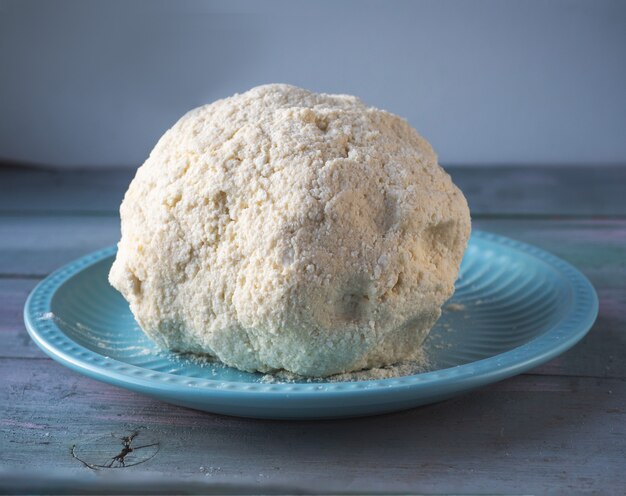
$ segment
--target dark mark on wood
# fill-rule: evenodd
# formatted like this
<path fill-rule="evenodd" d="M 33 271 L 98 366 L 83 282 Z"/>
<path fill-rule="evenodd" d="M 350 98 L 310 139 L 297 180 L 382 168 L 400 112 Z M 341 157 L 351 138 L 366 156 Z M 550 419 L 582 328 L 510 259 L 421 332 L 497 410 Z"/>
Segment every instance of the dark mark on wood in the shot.
<path fill-rule="evenodd" d="M 114 463 L 118 463 L 120 466 L 125 467 L 125 458 L 128 454 L 133 452 L 133 448 L 131 446 L 133 439 L 138 435 L 138 431 L 136 431 L 129 436 L 122 437 L 123 447 L 120 453 L 112 458 L 110 462 L 105 466 L 111 469 Z"/>
<path fill-rule="evenodd" d="M 102 436 L 89 440 L 84 443 L 73 445 L 70 451 L 71 455 L 85 466 L 94 470 L 116 468 L 125 468 L 143 463 L 154 457 L 159 450 L 159 442 L 150 437 L 142 426 L 129 434 L 121 436 L 114 434 L 107 436 Z M 133 444 L 140 436 L 144 442 L 138 446 Z"/>

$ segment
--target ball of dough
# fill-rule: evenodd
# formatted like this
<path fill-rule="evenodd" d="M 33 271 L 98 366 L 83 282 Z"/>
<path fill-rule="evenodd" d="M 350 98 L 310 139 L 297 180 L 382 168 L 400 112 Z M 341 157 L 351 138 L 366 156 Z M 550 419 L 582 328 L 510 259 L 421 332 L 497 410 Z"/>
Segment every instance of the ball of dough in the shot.
<path fill-rule="evenodd" d="M 440 308 L 454 291 L 454 284 L 470 232 L 470 215 L 464 196 L 438 164 L 432 148 L 405 120 L 385 111 L 366 106 L 356 96 L 317 94 L 288 85 L 270 84 L 191 110 L 164 134 L 134 178 L 121 205 L 121 238 L 109 282 L 123 294 L 143 331 L 161 346 L 175 351 L 207 353 L 240 370 L 265 372 L 280 369 L 307 376 L 322 376 L 397 363 L 412 358 L 441 313 Z"/>

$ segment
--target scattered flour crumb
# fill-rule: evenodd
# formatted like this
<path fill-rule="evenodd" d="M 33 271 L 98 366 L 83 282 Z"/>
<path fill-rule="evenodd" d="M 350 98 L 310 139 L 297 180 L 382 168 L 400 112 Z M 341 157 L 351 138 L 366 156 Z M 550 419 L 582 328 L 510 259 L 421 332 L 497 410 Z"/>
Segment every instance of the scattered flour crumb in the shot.
<path fill-rule="evenodd" d="M 453 312 L 457 312 L 465 310 L 465 305 L 458 303 L 450 303 L 444 308 L 447 310 Z"/>
<path fill-rule="evenodd" d="M 209 355 L 205 354 L 200 354 L 188 352 L 182 353 L 173 352 L 162 350 L 158 353 L 164 356 L 168 359 L 179 362 L 188 361 L 203 368 L 208 366 L 223 365 L 223 363 L 218 359 Z"/>
<path fill-rule="evenodd" d="M 306 382 L 348 382 L 376 380 L 400 377 L 424 372 L 428 370 L 430 365 L 429 360 L 422 349 L 419 353 L 413 360 L 400 362 L 394 365 L 351 372 L 338 374 L 323 378 L 314 378 L 301 376 L 282 370 L 276 371 L 271 374 L 265 374 L 259 382 L 268 384 L 283 383 Z"/>
<path fill-rule="evenodd" d="M 222 471 L 221 467 L 208 466 L 210 467 L 201 466 L 199 470 L 202 473 L 206 476 L 212 476 Z"/>
<path fill-rule="evenodd" d="M 47 312 L 39 315 L 38 319 L 39 321 L 52 320 L 55 318 L 55 314 L 51 312 Z"/>

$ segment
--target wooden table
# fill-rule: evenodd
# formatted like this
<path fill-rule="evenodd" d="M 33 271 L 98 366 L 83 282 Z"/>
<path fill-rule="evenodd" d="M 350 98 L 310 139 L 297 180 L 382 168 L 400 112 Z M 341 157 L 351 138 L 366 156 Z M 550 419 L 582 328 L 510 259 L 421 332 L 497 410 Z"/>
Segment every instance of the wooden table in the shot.
<path fill-rule="evenodd" d="M 61 171 L 4 166 L 0 171 L 0 468 L 0 492 L 148 492 L 279 493 L 307 492 L 330 493 L 391 492 L 414 493 L 563 493 L 595 491 L 604 494 L 625 494 L 626 486 L 626 167 L 471 167 L 449 169 L 469 199 L 475 226 L 538 245 L 579 267 L 595 285 L 600 298 L 600 315 L 590 334 L 570 352 L 528 373 L 438 404 L 378 417 L 330 421 L 260 421 L 213 415 L 173 406 L 83 377 L 48 359 L 30 340 L 23 325 L 22 310 L 27 294 L 44 275 L 71 259 L 116 242 L 118 235 L 118 205 L 134 170 Z M 135 432 L 160 444 L 156 455 L 143 463 L 124 468 L 93 471 L 72 455 L 72 448 L 103 444 L 113 457 L 123 447 L 120 438 Z"/>

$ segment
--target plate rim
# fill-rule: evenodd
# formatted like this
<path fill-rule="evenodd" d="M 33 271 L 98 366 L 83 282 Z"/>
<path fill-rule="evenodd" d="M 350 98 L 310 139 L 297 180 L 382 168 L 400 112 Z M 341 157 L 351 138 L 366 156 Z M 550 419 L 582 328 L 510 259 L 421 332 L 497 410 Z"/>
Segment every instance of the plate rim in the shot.
<path fill-rule="evenodd" d="M 27 331 L 36 344 L 50 357 L 74 370 L 102 381 L 126 387 L 135 387 L 155 393 L 182 394 L 195 396 L 218 395 L 230 397 L 276 396 L 298 398 L 342 395 L 383 394 L 396 392 L 400 389 L 427 389 L 436 385 L 440 391 L 459 391 L 484 385 L 516 375 L 548 361 L 572 347 L 586 335 L 597 318 L 599 306 L 597 294 L 590 281 L 570 263 L 538 247 L 490 232 L 474 229 L 472 237 L 492 242 L 510 249 L 522 252 L 543 261 L 564 277 L 572 291 L 572 298 L 567 313 L 544 333 L 513 349 L 486 358 L 447 368 L 399 377 L 361 381 L 285 383 L 272 383 L 229 381 L 207 378 L 197 378 L 156 371 L 123 362 L 84 347 L 69 338 L 57 325 L 54 319 L 42 319 L 41 316 L 51 312 L 51 301 L 59 287 L 78 273 L 116 253 L 116 245 L 93 252 L 65 264 L 38 283 L 28 296 L 24 308 L 24 320 Z"/>

